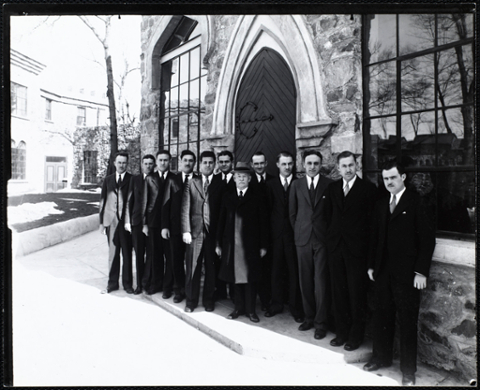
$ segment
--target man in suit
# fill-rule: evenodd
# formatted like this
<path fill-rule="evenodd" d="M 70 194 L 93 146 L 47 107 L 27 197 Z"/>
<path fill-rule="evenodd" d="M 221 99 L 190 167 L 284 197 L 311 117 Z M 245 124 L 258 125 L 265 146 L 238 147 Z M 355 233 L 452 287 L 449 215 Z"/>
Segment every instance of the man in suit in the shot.
<path fill-rule="evenodd" d="M 181 222 L 181 209 L 184 190 L 188 182 L 197 176 L 193 172 L 196 160 L 195 154 L 189 150 L 185 150 L 181 152 L 180 161 L 180 172 L 176 175 L 172 176 L 166 180 L 162 213 L 162 238 L 169 241 L 170 247 L 171 275 L 165 275 L 164 288 L 163 287 L 164 294 L 168 292 L 174 291 L 174 295 L 173 302 L 180 303 L 185 297 L 185 244 L 182 239 Z"/>
<path fill-rule="evenodd" d="M 128 192 L 131 176 L 126 170 L 128 163 L 128 154 L 124 152 L 118 152 L 114 158 L 115 173 L 107 176 L 103 182 L 99 206 L 100 232 L 107 235 L 109 247 L 109 268 L 108 283 L 106 289 L 102 290 L 102 293 L 109 293 L 119 289 L 120 263 L 120 250 L 122 253 L 123 262 L 122 273 L 122 283 L 126 292 L 130 294 L 134 292 L 132 286 L 132 248 L 131 237 L 125 229 L 124 223 L 127 212 L 127 204 Z"/>
<path fill-rule="evenodd" d="M 266 167 L 268 166 L 268 162 L 264 153 L 260 151 L 256 151 L 253 155 L 251 159 L 251 166 L 255 174 L 252 178 L 250 185 L 256 187 L 258 184 L 263 191 L 265 191 L 265 184 L 274 177 L 266 172 Z"/>
<path fill-rule="evenodd" d="M 324 192 L 331 180 L 322 176 L 320 172 L 322 157 L 319 151 L 312 150 L 306 150 L 303 157 L 306 176 L 292 183 L 289 201 L 289 210 L 290 220 L 294 230 L 295 243 L 297 251 L 299 270 L 299 276 L 305 320 L 299 327 L 299 331 L 305 331 L 315 327 L 314 335 L 315 339 L 323 339 L 327 332 L 327 272 L 326 223 L 324 216 L 325 198 Z"/>
<path fill-rule="evenodd" d="M 432 257 L 435 245 L 435 231 L 431 216 L 426 213 L 421 196 L 405 187 L 406 174 L 403 167 L 395 161 L 389 161 L 383 166 L 382 173 L 383 181 L 390 194 L 377 202 L 374 207 L 371 240 L 368 263 L 368 275 L 375 285 L 376 307 L 373 320 L 375 329 L 373 340 L 373 351 L 372 358 L 363 368 L 367 371 L 374 371 L 391 365 L 392 361 L 396 314 L 398 314 L 400 330 L 400 366 L 403 376 L 402 385 L 415 385 L 417 345 L 417 327 L 420 299 L 420 291 L 426 287 Z"/>
<path fill-rule="evenodd" d="M 237 189 L 233 192 L 228 192 L 224 195 L 218 224 L 216 253 L 221 259 L 220 279 L 235 285 L 235 310 L 226 318 L 235 319 L 241 315 L 246 314 L 252 322 L 260 322 L 255 310 L 256 302 L 256 284 L 260 277 L 261 262 L 267 251 L 268 237 L 267 211 L 264 196 L 259 191 L 249 187 L 252 173 L 247 163 L 238 162 L 234 171 L 234 179 Z"/>
<path fill-rule="evenodd" d="M 337 156 L 337 167 L 342 179 L 330 184 L 326 190 L 325 206 L 327 225 L 327 246 L 329 253 L 329 266 L 332 288 L 333 308 L 335 320 L 336 337 L 329 342 L 333 346 L 339 347 L 345 344 L 344 349 L 348 351 L 356 350 L 361 344 L 364 336 L 367 292 L 368 285 L 367 266 L 368 244 L 371 214 L 375 199 L 376 187 L 370 183 L 357 176 L 357 166 L 354 153 L 345 150 Z"/>
<path fill-rule="evenodd" d="M 146 247 L 146 237 L 143 231 L 143 195 L 146 176 L 152 173 L 155 166 L 155 157 L 150 154 L 143 156 L 141 165 L 142 173 L 131 178 L 128 194 L 127 207 L 127 212 L 125 220 L 125 230 L 131 233 L 136 260 L 136 273 L 137 285 L 134 294 L 137 295 L 142 293 L 143 287 L 142 281 L 144 272 Z"/>
<path fill-rule="evenodd" d="M 233 155 L 229 150 L 224 150 L 219 153 L 217 158 L 218 160 L 218 165 L 221 173 L 218 173 L 227 186 L 227 190 L 235 190 L 235 184 L 233 180 Z"/>
<path fill-rule="evenodd" d="M 277 157 L 277 167 L 279 171 L 279 175 L 266 183 L 270 220 L 270 248 L 272 262 L 271 273 L 271 291 L 272 301 L 268 309 L 265 313 L 265 317 L 272 317 L 283 311 L 286 295 L 284 291 L 288 291 L 289 310 L 295 321 L 300 323 L 304 321 L 301 292 L 299 283 L 298 266 L 293 230 L 289 218 L 289 197 L 291 185 L 294 178 L 292 173 L 294 162 L 293 156 L 288 152 L 281 152 Z"/>
<path fill-rule="evenodd" d="M 170 250 L 168 241 L 164 240 L 161 235 L 161 217 L 165 185 L 166 180 L 174 174 L 169 171 L 171 158 L 170 151 L 162 150 L 156 154 L 156 163 L 157 171 L 146 177 L 144 190 L 143 205 L 143 220 L 144 230 L 148 237 L 147 242 L 150 256 L 147 256 L 144 275 L 144 287 L 148 296 L 163 291 L 165 265 L 167 269 L 165 273 L 170 274 Z M 165 292 L 162 297 L 169 298 Z"/>
<path fill-rule="evenodd" d="M 215 245 L 218 219 L 222 196 L 225 190 L 225 184 L 222 180 L 220 175 L 213 175 L 215 164 L 215 154 L 211 151 L 203 151 L 200 156 L 200 176 L 190 180 L 184 190 L 181 213 L 181 225 L 183 241 L 187 244 L 186 255 L 186 281 L 185 285 L 186 301 L 185 311 L 190 314 L 197 307 L 199 300 L 202 265 L 204 265 L 205 271 L 202 302 L 205 310 L 210 312 L 214 310 L 215 274 L 215 262 L 216 258 Z"/>

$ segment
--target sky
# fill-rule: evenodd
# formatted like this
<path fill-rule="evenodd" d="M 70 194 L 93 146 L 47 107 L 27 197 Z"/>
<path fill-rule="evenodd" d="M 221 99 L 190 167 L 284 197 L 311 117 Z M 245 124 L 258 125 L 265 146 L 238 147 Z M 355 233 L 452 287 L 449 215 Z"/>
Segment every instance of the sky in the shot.
<path fill-rule="evenodd" d="M 53 92 L 70 96 L 78 96 L 79 90 L 83 87 L 85 96 L 89 97 L 92 90 L 97 92 L 95 96 L 100 96 L 105 93 L 107 84 L 104 52 L 103 47 L 89 28 L 82 22 L 78 16 L 65 15 L 61 16 L 11 16 L 11 47 L 16 50 L 42 63 L 47 66 L 42 75 L 46 84 L 44 88 Z M 112 18 L 111 43 L 111 53 L 113 64 L 114 77 L 118 78 L 125 68 L 125 60 L 127 60 L 130 68 L 139 68 L 141 50 L 140 30 L 141 16 L 137 15 L 122 15 L 120 19 L 116 16 Z M 138 118 L 140 103 L 141 79 L 139 69 L 129 73 L 126 81 L 125 94 L 130 105 L 131 112 Z M 101 22 L 94 16 L 88 16 L 99 27 L 99 31 L 103 34 Z"/>

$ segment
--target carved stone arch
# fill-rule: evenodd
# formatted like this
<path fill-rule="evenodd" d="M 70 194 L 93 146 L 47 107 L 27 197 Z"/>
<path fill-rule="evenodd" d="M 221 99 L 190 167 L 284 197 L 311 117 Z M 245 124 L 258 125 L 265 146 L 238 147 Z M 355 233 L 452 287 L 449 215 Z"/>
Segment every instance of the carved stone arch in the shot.
<path fill-rule="evenodd" d="M 161 70 L 160 59 L 165 45 L 178 25 L 183 16 L 184 15 L 175 15 L 162 18 L 159 23 L 153 34 L 149 50 L 147 50 L 147 55 L 151 58 L 147 58 L 147 63 L 151 63 L 152 72 L 147 76 L 151 77 L 149 84 L 153 90 L 160 88 L 160 80 Z M 185 17 L 198 21 L 201 33 L 201 52 L 203 53 L 204 59 L 208 58 L 212 49 L 213 35 L 213 17 L 209 15 L 185 15 Z"/>
<path fill-rule="evenodd" d="M 234 134 L 234 118 L 236 94 L 244 72 L 250 62 L 261 49 L 267 47 L 277 51 L 286 61 L 292 72 L 297 92 L 297 140 L 304 138 L 300 132 L 308 129 L 308 133 L 320 132 L 322 136 L 330 129 L 333 122 L 326 112 L 324 99 L 323 86 L 319 61 L 313 43 L 312 38 L 305 24 L 303 16 L 297 15 L 245 15 L 239 17 L 227 49 L 219 80 L 215 105 L 212 134 Z"/>

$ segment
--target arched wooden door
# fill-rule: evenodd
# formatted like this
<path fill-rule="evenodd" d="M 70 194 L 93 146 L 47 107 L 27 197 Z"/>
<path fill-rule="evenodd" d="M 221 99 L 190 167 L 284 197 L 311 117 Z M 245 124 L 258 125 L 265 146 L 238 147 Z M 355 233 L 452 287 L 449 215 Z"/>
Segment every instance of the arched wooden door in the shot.
<path fill-rule="evenodd" d="M 275 51 L 271 49 L 263 48 L 255 57 L 247 69 L 241 82 L 237 97 L 235 117 L 235 161 L 250 162 L 252 155 L 257 151 L 262 151 L 266 156 L 269 163 L 266 171 L 275 176 L 278 172 L 275 164 L 278 153 L 282 151 L 289 151 L 295 157 L 296 152 L 295 137 L 295 122 L 296 92 L 292 74 L 284 59 Z"/>

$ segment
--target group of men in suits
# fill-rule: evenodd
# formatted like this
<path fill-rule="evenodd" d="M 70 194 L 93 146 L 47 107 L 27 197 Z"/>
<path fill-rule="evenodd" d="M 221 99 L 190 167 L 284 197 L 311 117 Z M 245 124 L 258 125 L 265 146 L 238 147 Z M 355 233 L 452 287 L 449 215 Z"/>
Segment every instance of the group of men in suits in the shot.
<path fill-rule="evenodd" d="M 347 150 L 337 155 L 337 169 L 342 179 L 334 182 L 321 174 L 322 156 L 317 150 L 307 150 L 303 156 L 304 178 L 294 179 L 294 157 L 288 152 L 278 153 L 276 164 L 279 174 L 274 176 L 265 173 L 268 162 L 261 151 L 253 155 L 250 164 L 238 161 L 234 168 L 232 152 L 224 151 L 217 156 L 211 151 L 203 151 L 198 159 L 199 175 L 193 172 L 197 157 L 189 150 L 182 151 L 178 175 L 169 171 L 171 154 L 163 149 L 155 158 L 149 154 L 142 158 L 142 174 L 134 177 L 126 172 L 128 155 L 119 152 L 114 161 L 116 172 L 106 178 L 103 184 L 100 207 L 101 230 L 107 232 L 109 247 L 109 277 L 106 293 L 119 289 L 120 250 L 123 256 L 122 281 L 125 292 L 153 294 L 162 291 L 164 300 L 174 295 L 174 302 L 186 301 L 185 311 L 191 313 L 199 305 L 202 270 L 204 274 L 202 304 L 206 311 L 214 311 L 216 300 L 231 297 L 235 303 L 235 310 L 227 317 L 232 320 L 244 314 L 253 322 L 260 321 L 255 311 L 257 293 L 266 318 L 276 316 L 287 306 L 300 331 L 314 330 L 315 339 L 324 339 L 329 328 L 329 311 L 333 311 L 335 334 L 330 345 L 353 352 L 362 344 L 365 330 L 367 294 L 369 279 L 375 283 L 375 297 L 373 358 L 363 369 L 371 371 L 391 365 L 396 314 L 398 311 L 401 336 L 401 366 L 404 384 L 415 384 L 417 324 L 421 289 L 425 288 L 435 243 L 434 228 L 419 196 L 405 187 L 406 176 L 403 166 L 393 161 L 382 168 L 382 178 L 391 197 L 379 197 L 377 187 L 357 175 L 358 167 L 355 155 Z M 132 284 L 132 239 L 136 257 L 137 285 L 134 291 Z M 216 162 L 221 172 L 214 175 Z"/>

